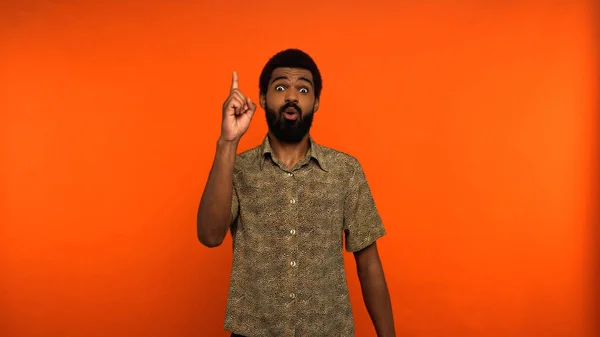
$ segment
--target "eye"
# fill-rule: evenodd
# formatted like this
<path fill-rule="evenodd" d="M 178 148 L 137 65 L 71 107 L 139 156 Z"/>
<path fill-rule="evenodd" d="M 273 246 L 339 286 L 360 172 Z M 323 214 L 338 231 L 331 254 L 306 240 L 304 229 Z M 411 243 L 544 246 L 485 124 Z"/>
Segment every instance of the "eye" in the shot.
<path fill-rule="evenodd" d="M 279 85 L 275 87 L 275 90 L 278 91 L 283 91 L 285 88 L 281 85 Z"/>
<path fill-rule="evenodd" d="M 304 93 L 308 93 L 308 89 L 306 88 L 302 88 L 301 87 L 300 92 Z"/>

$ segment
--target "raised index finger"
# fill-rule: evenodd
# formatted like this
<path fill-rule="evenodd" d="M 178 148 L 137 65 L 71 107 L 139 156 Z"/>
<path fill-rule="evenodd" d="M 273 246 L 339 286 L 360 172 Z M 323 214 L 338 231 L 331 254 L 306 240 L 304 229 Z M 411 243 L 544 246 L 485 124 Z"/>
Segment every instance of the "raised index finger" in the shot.
<path fill-rule="evenodd" d="M 232 77 L 232 81 L 231 90 L 232 91 L 236 89 L 238 89 L 238 76 L 237 72 L 233 71 Z"/>

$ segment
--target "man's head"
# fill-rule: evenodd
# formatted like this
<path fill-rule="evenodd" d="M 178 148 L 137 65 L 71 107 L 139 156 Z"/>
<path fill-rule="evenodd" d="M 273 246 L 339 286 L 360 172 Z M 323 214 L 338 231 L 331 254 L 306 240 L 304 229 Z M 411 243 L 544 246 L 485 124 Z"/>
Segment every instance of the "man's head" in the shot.
<path fill-rule="evenodd" d="M 265 111 L 269 129 L 274 136 L 282 142 L 291 143 L 297 143 L 308 133 L 312 124 L 313 117 L 319 106 L 319 100 L 322 87 L 321 75 L 316 64 L 309 55 L 299 49 L 287 49 L 276 54 L 269 60 L 263 69 L 259 79 L 260 99 L 260 105 Z"/>

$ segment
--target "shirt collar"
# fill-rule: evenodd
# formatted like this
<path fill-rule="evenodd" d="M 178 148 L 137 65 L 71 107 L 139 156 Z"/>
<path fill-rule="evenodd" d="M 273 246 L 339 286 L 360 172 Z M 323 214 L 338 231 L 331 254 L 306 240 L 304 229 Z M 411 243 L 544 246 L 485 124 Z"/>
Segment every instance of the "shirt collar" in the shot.
<path fill-rule="evenodd" d="M 309 139 L 310 146 L 307 155 L 316 160 L 319 166 L 322 170 L 327 172 L 328 168 L 326 167 L 326 163 L 324 159 L 323 150 L 320 145 L 315 142 L 311 135 Z M 268 154 L 272 155 L 272 149 L 269 140 L 268 133 L 264 138 L 260 148 L 259 155 L 259 160 L 261 171 L 264 164 L 265 155 Z"/>

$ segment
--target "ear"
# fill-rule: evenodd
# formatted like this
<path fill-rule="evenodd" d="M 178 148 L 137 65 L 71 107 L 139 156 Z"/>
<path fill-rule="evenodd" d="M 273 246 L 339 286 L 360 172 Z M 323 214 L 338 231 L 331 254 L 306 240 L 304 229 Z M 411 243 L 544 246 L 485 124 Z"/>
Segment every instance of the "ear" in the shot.
<path fill-rule="evenodd" d="M 266 98 L 264 94 L 261 94 L 259 97 L 259 103 L 262 109 L 264 110 L 266 105 Z"/>
<path fill-rule="evenodd" d="M 318 110 L 319 106 L 319 101 L 320 103 L 319 99 L 315 99 L 315 101 L 313 105 L 313 112 L 316 112 Z"/>

